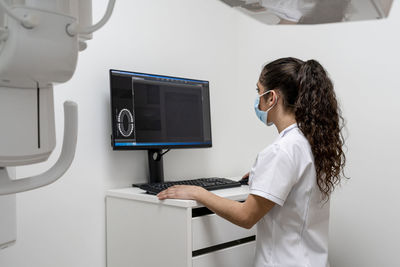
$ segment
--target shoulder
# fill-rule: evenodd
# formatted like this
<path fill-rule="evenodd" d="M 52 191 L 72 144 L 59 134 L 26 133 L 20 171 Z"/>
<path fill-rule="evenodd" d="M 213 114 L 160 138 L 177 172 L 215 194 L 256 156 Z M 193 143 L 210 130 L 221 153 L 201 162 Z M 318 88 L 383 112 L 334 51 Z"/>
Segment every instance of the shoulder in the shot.
<path fill-rule="evenodd" d="M 278 140 L 273 143 L 261 151 L 259 153 L 257 157 L 256 163 L 257 165 L 270 166 L 276 164 L 273 162 L 279 161 L 280 163 L 287 162 L 288 164 L 292 163 L 292 158 L 289 154 L 287 149 L 285 148 L 285 144 L 283 144 Z"/>

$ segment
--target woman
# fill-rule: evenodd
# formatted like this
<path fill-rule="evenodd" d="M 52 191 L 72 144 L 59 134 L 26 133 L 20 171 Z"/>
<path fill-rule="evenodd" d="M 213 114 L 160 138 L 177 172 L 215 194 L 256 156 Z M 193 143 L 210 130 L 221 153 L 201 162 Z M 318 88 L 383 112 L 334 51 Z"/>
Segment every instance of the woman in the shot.
<path fill-rule="evenodd" d="M 174 186 L 158 194 L 159 199 L 173 198 L 193 199 L 201 203 L 219 215 L 233 223 L 246 228 L 250 228 L 257 223 L 257 242 L 255 260 L 255 266 L 313 266 L 317 267 L 328 266 L 328 243 L 329 197 L 334 188 L 340 181 L 345 163 L 345 156 L 342 150 L 344 142 L 341 134 L 342 120 L 332 83 L 323 67 L 315 59 L 304 62 L 295 58 L 282 58 L 267 64 L 263 69 L 257 83 L 257 95 L 255 105 L 255 111 L 260 120 L 269 126 L 274 124 L 279 132 L 279 136 L 276 141 L 259 153 L 249 175 L 249 187 L 250 193 L 246 201 L 242 203 L 222 198 L 199 187 L 191 186 Z"/>

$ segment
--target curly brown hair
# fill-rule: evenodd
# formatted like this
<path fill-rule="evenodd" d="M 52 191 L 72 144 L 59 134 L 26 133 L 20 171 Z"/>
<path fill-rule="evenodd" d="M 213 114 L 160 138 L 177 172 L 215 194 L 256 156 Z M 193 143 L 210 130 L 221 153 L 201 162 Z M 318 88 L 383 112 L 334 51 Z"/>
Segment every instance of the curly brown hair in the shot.
<path fill-rule="evenodd" d="M 307 139 L 311 147 L 315 163 L 317 184 L 323 195 L 323 199 L 328 200 L 336 185 L 340 183 L 346 159 L 345 155 L 343 151 L 344 141 L 342 130 L 344 126 L 344 120 L 337 102 L 333 84 L 324 68 L 315 60 L 309 60 L 305 62 L 296 58 L 289 57 L 279 59 L 265 65 L 260 75 L 259 82 L 268 90 L 276 89 L 281 93 L 285 110 L 294 113 L 299 128 Z"/>

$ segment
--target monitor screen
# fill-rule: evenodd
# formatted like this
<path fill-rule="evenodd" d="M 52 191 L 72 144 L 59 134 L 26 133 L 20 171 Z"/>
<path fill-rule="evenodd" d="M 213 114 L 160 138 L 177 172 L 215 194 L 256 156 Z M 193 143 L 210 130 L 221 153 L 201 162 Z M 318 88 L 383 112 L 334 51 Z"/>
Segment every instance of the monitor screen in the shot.
<path fill-rule="evenodd" d="M 208 81 L 133 72 L 117 70 L 110 70 L 112 144 L 113 150 L 158 149 L 181 148 L 211 147 L 212 143 L 211 133 L 209 87 Z"/>

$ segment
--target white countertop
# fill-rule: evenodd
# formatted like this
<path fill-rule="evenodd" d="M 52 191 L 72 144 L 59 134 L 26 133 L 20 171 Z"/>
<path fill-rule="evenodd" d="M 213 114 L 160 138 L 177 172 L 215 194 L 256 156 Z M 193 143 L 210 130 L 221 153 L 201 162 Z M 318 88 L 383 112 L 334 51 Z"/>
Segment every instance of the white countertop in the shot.
<path fill-rule="evenodd" d="M 190 208 L 203 207 L 202 204 L 194 200 L 186 200 L 172 199 L 160 200 L 154 195 L 146 194 L 146 191 L 136 187 L 128 187 L 130 188 L 113 189 L 106 191 L 106 197 L 112 197 L 126 199 L 148 202 L 181 207 Z M 241 187 L 237 187 L 225 189 L 215 190 L 209 191 L 219 196 L 230 199 L 239 201 L 247 198 L 249 191 L 249 187 L 246 185 L 242 185 Z"/>

